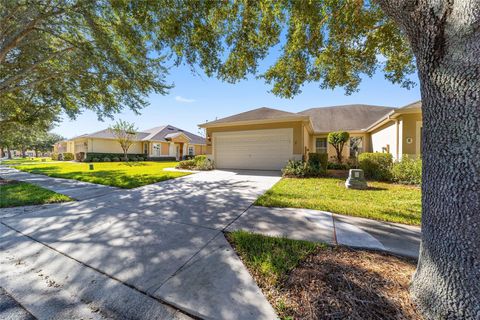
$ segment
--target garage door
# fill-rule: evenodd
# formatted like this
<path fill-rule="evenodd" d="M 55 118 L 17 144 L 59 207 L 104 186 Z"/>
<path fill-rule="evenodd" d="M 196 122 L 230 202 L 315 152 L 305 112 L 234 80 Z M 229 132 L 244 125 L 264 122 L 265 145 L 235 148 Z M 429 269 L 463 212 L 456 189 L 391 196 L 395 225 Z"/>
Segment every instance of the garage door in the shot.
<path fill-rule="evenodd" d="M 217 168 L 230 169 L 248 169 L 271 170 L 279 170 L 284 167 L 288 160 L 293 158 L 293 129 L 289 128 L 287 129 L 253 130 L 245 131 L 214 133 L 213 138 L 214 155 Z"/>

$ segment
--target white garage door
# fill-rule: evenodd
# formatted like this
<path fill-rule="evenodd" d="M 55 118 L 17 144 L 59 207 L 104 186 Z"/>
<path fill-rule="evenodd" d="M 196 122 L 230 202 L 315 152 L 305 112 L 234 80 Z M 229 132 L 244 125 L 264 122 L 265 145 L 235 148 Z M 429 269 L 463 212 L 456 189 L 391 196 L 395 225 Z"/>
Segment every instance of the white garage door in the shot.
<path fill-rule="evenodd" d="M 213 140 L 214 155 L 217 168 L 230 169 L 248 169 L 271 170 L 279 170 L 283 168 L 289 159 L 293 159 L 293 128 L 281 129 L 256 130 L 229 132 L 213 133 Z"/>

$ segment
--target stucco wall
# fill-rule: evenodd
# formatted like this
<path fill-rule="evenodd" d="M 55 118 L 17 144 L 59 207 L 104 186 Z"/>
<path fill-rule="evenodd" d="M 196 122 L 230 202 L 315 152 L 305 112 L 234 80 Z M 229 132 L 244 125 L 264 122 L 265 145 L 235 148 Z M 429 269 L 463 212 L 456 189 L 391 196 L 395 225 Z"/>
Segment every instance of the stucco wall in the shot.
<path fill-rule="evenodd" d="M 265 124 L 245 125 L 237 126 L 221 127 L 207 128 L 207 136 L 212 137 L 212 133 L 217 132 L 225 132 L 236 131 L 253 130 L 272 129 L 289 128 L 293 128 L 293 154 L 303 154 L 304 150 L 303 135 L 303 123 L 299 121 L 295 122 L 271 123 Z M 212 148 L 211 141 L 207 141 L 207 145 L 206 154 L 212 155 Z"/>
<path fill-rule="evenodd" d="M 88 139 L 88 152 L 101 153 L 124 153 L 120 145 L 117 140 L 103 139 Z M 130 147 L 128 151 L 129 154 L 139 154 L 143 153 L 142 142 L 134 142 Z"/>
<path fill-rule="evenodd" d="M 403 142 L 402 146 L 403 148 L 402 153 L 405 154 L 412 155 L 416 154 L 416 147 L 417 139 L 421 138 L 417 136 L 416 131 L 416 127 L 417 121 L 422 121 L 422 117 L 421 112 L 417 114 L 412 114 L 404 115 L 401 117 L 403 121 L 403 133 L 402 142 Z M 407 142 L 407 138 L 412 138 L 412 143 L 408 144 Z"/>
<path fill-rule="evenodd" d="M 396 140 L 396 132 L 397 130 L 395 121 L 391 121 L 386 124 L 371 132 L 370 136 L 371 146 L 371 152 L 383 152 L 383 148 L 389 145 L 389 151 L 395 158 L 396 154 L 397 143 Z"/>

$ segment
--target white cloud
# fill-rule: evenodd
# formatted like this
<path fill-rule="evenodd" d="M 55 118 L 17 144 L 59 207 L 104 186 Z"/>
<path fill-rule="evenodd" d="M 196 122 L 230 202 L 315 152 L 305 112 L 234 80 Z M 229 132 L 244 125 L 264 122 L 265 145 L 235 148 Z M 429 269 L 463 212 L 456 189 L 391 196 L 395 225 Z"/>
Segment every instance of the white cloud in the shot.
<path fill-rule="evenodd" d="M 176 96 L 175 99 L 177 102 L 184 103 L 191 103 L 196 102 L 194 101 L 196 100 L 187 98 L 180 96 Z"/>

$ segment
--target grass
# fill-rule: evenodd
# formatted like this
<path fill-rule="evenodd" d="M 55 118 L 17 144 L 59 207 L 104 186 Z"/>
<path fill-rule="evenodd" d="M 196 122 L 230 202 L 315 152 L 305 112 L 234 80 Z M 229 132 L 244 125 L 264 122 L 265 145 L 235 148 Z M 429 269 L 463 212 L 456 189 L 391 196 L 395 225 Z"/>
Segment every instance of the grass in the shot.
<path fill-rule="evenodd" d="M 176 167 L 177 162 L 120 162 L 94 163 L 94 170 L 89 170 L 89 163 L 82 163 L 67 162 L 63 163 L 37 164 L 14 166 L 20 170 L 37 174 L 41 174 L 53 177 L 65 178 L 94 183 L 129 189 L 183 176 L 190 174 L 185 172 L 162 171 L 166 168 Z"/>
<path fill-rule="evenodd" d="M 0 164 L 5 165 L 18 165 L 31 163 L 35 164 L 36 163 L 46 162 L 50 162 L 53 160 L 49 157 L 36 157 L 30 158 L 32 157 L 28 157 L 26 158 L 17 158 L 4 160 L 0 160 Z"/>
<path fill-rule="evenodd" d="M 20 206 L 33 205 L 71 201 L 72 199 L 67 196 L 24 182 L 15 182 L 4 183 L 4 181 L 0 181 L 0 208 Z"/>
<path fill-rule="evenodd" d="M 414 225 L 421 225 L 421 190 L 417 187 L 396 184 L 368 181 L 369 189 L 365 190 L 358 190 L 346 189 L 344 185 L 345 179 L 329 178 L 310 178 L 306 179 L 284 178 L 275 185 L 257 200 L 255 204 L 268 207 L 289 207 L 321 210 L 335 213 L 372 219 Z"/>
<path fill-rule="evenodd" d="M 228 240 L 233 244 L 237 252 L 246 266 L 261 278 L 265 285 L 274 286 L 284 279 L 288 272 L 297 266 L 300 261 L 323 245 L 306 241 L 294 240 L 276 237 L 270 237 L 243 231 L 235 231 L 226 235 Z"/>

